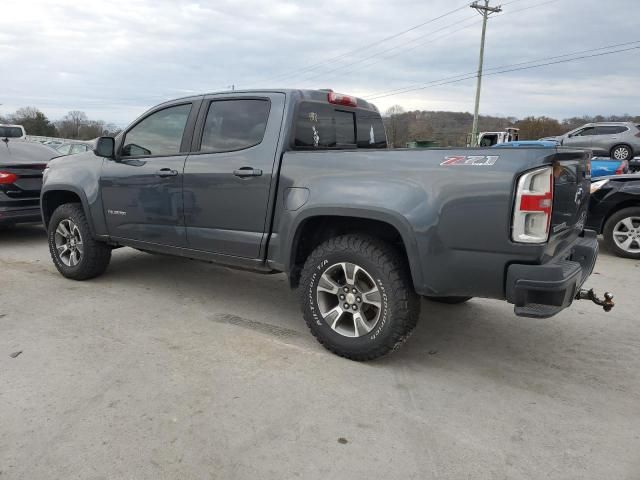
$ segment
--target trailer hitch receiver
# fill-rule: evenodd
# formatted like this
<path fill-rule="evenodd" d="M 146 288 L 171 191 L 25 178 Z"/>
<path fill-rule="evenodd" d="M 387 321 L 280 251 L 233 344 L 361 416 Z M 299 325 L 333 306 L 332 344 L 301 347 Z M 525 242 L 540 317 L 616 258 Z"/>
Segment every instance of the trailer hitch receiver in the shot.
<path fill-rule="evenodd" d="M 581 288 L 576 295 L 576 300 L 590 300 L 597 305 L 602 306 L 605 312 L 610 312 L 615 305 L 613 301 L 613 296 L 611 293 L 607 292 L 604 293 L 604 300 L 598 298 L 593 289 L 586 290 Z"/>

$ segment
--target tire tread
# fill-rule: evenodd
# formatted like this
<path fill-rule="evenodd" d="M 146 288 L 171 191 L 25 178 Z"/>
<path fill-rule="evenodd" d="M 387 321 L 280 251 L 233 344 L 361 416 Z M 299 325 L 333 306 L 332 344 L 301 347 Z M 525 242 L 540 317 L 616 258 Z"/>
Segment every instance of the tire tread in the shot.
<path fill-rule="evenodd" d="M 92 237 L 87 218 L 81 205 L 77 203 L 68 203 L 60 206 L 55 210 L 51 218 L 48 228 L 48 238 L 50 254 L 55 265 L 58 270 L 64 277 L 75 280 L 87 280 L 101 275 L 107 268 L 110 262 L 112 248 L 106 244 L 96 240 Z M 61 263 L 56 253 L 54 234 L 58 222 L 65 218 L 69 218 L 73 220 L 80 229 L 84 246 L 83 258 L 78 267 L 72 269 Z"/>

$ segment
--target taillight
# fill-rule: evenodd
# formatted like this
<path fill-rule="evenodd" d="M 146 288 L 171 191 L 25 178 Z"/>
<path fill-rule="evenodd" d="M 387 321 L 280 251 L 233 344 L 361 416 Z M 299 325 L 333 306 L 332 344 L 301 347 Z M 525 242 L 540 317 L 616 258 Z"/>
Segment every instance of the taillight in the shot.
<path fill-rule="evenodd" d="M 553 190 L 554 180 L 552 167 L 546 167 L 523 174 L 518 181 L 512 228 L 512 241 L 523 243 L 543 243 L 547 241 L 549 234 L 553 201 Z"/>
<path fill-rule="evenodd" d="M 333 92 L 328 92 L 328 99 L 329 103 L 347 106 L 356 107 L 357 105 L 357 99 L 354 97 Z"/>
<path fill-rule="evenodd" d="M 7 172 L 0 171 L 0 184 L 12 184 L 17 180 L 18 176 L 15 174 Z"/>
<path fill-rule="evenodd" d="M 622 161 L 616 169 L 615 172 L 616 175 L 620 175 L 628 172 L 628 163 L 625 159 L 624 161 Z"/>

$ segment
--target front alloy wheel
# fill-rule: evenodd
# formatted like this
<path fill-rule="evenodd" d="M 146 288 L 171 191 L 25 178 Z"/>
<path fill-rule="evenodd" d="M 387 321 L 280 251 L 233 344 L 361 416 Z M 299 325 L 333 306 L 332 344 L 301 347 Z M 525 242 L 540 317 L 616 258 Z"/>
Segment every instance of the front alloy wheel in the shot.
<path fill-rule="evenodd" d="M 111 247 L 105 243 L 97 240 L 93 237 L 85 214 L 81 205 L 77 203 L 69 203 L 58 206 L 52 214 L 47 228 L 50 254 L 57 269 L 64 277 L 76 280 L 84 280 L 96 277 L 105 271 L 111 258 Z"/>
<path fill-rule="evenodd" d="M 613 229 L 613 239 L 616 245 L 621 249 L 631 254 L 640 254 L 640 217 L 627 217 L 617 222 Z"/>
<path fill-rule="evenodd" d="M 640 207 L 629 207 L 618 211 L 613 214 L 607 219 L 602 233 L 607 246 L 618 256 L 627 258 L 640 259 Z"/>
<path fill-rule="evenodd" d="M 61 261 L 68 267 L 74 267 L 80 263 L 84 250 L 81 232 L 77 225 L 70 219 L 66 219 L 61 221 L 55 231 L 54 239 L 56 250 Z"/>

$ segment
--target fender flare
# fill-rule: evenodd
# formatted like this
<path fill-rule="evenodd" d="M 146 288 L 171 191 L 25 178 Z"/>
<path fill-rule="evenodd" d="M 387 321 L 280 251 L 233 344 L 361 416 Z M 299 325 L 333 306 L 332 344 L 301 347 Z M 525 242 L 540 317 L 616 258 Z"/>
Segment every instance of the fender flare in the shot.
<path fill-rule="evenodd" d="M 41 214 L 45 228 L 46 230 L 48 227 L 48 222 L 51 216 L 47 216 L 45 206 L 47 194 L 54 192 L 69 192 L 74 194 L 79 198 L 89 226 L 92 236 L 96 237 L 96 232 L 93 220 L 93 217 L 90 212 L 89 203 L 85 192 L 75 186 L 64 184 L 57 184 L 48 186 L 41 191 Z"/>
<path fill-rule="evenodd" d="M 409 221 L 404 217 L 396 212 L 381 208 L 368 208 L 346 207 L 342 205 L 326 205 L 324 206 L 311 207 L 300 211 L 292 220 L 284 248 L 286 254 L 284 267 L 286 272 L 290 272 L 295 260 L 295 254 L 300 231 L 305 221 L 317 217 L 351 217 L 378 221 L 388 224 L 398 232 L 405 248 L 408 259 L 420 259 L 417 242 Z M 415 285 L 421 285 L 423 281 L 423 273 L 420 266 L 420 262 L 414 262 L 408 261 L 411 276 Z"/>

